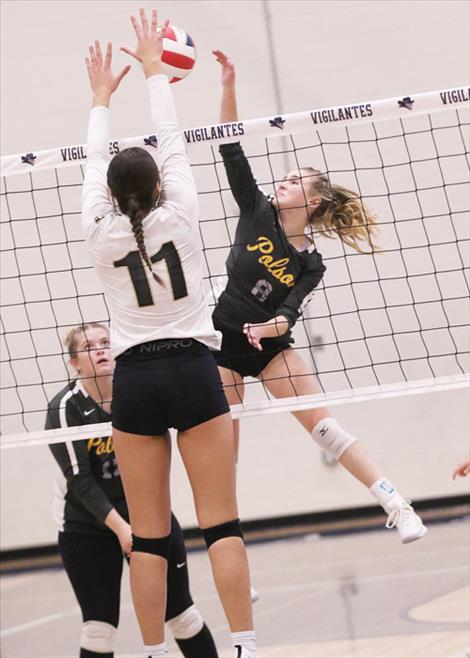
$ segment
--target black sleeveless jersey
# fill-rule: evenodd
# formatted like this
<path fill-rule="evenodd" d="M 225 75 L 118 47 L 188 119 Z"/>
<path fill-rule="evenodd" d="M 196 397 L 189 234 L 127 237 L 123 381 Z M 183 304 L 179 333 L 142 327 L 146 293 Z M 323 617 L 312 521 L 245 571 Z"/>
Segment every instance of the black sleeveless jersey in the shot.
<path fill-rule="evenodd" d="M 87 439 L 48 445 L 61 470 L 56 480 L 54 490 L 54 515 L 60 530 L 104 534 L 114 534 L 104 523 L 104 519 L 114 507 L 127 522 L 129 518 L 122 484 L 113 449 L 112 436 L 91 436 Z M 62 427 L 79 426 L 111 421 L 111 415 L 105 412 L 87 393 L 78 380 L 68 383 L 52 400 L 48 406 L 45 429 L 54 429 Z"/>
<path fill-rule="evenodd" d="M 232 193 L 240 209 L 240 217 L 236 228 L 235 240 L 226 263 L 228 282 L 219 299 L 213 314 L 214 323 L 219 327 L 241 332 L 244 323 L 263 323 L 278 315 L 286 316 L 292 328 L 311 294 L 322 279 L 325 269 L 321 255 L 312 247 L 300 253 L 289 243 L 279 222 L 277 213 L 269 198 L 258 186 L 246 157 L 239 143 L 221 145 L 220 148 Z M 282 343 L 292 342 L 290 330 L 276 340 Z"/>

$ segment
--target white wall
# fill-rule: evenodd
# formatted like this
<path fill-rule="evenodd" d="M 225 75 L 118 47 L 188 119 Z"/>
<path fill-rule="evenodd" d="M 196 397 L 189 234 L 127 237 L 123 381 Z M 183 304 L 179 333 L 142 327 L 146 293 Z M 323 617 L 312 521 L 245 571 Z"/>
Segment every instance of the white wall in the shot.
<path fill-rule="evenodd" d="M 469 439 L 470 433 L 467 390 L 446 392 L 346 405 L 334 409 L 335 415 L 346 428 L 357 435 L 381 468 L 404 496 L 415 500 L 469 494 L 469 480 L 453 481 L 451 477 L 454 468 L 470 451 Z M 245 520 L 350 508 L 375 504 L 367 491 L 339 466 L 328 467 L 323 464 L 317 447 L 291 415 L 276 414 L 271 416 L 249 418 L 242 422 L 240 463 L 238 469 L 238 487 L 240 515 Z M 8 449 L 2 452 L 1 471 L 1 515 L 2 521 L 1 550 L 55 543 L 56 529 L 51 517 L 52 481 L 57 467 L 46 445 L 33 448 Z M 172 490 L 173 509 L 184 527 L 197 526 L 189 485 L 175 443 L 173 457 Z"/>
<path fill-rule="evenodd" d="M 464 85 L 469 78 L 468 33 L 470 6 L 466 1 L 445 0 L 421 1 L 290 0 L 269 2 L 284 113 Z M 1 75 L 2 155 L 84 142 L 90 93 L 83 59 L 93 39 L 113 40 L 117 68 L 127 63 L 128 57 L 116 50 L 121 45 L 133 45 L 133 35 L 128 16 L 142 6 L 150 10 L 154 2 L 75 0 L 64 1 L 4 0 L 1 5 L 2 18 Z M 245 119 L 277 113 L 262 2 L 258 0 L 237 0 L 157 2 L 160 18 L 168 17 L 177 25 L 185 27 L 197 44 L 198 64 L 188 79 L 176 85 L 175 91 L 181 125 L 187 127 L 211 123 L 218 117 L 219 73 L 211 52 L 215 48 L 225 49 L 238 65 L 239 112 Z M 142 78 L 136 64 L 113 102 L 112 123 L 114 135 L 121 137 L 144 134 L 149 131 L 149 117 Z"/>
<path fill-rule="evenodd" d="M 210 54 L 213 48 L 224 48 L 238 64 L 240 114 L 245 118 L 290 112 L 463 85 L 469 77 L 468 3 L 453 0 L 426 2 L 339 1 L 269 2 L 283 107 L 277 107 L 262 1 L 158 2 L 159 14 L 186 28 L 198 45 L 198 65 L 188 79 L 174 87 L 182 127 L 210 124 L 218 117 L 219 71 Z M 1 3 L 1 151 L 2 155 L 84 142 L 90 94 L 83 59 L 88 44 L 96 38 L 119 45 L 132 44 L 132 31 L 127 16 L 141 7 L 152 8 L 153 2 L 37 1 L 14 0 Z M 469 451 L 468 398 L 463 391 L 338 407 L 336 414 L 347 428 L 364 438 L 366 445 L 407 497 L 422 498 L 459 494 L 469 489 L 466 482 L 451 482 L 450 475 L 453 465 Z M 317 452 L 290 416 L 276 415 L 266 420 L 250 419 L 243 423 L 243 438 L 239 477 L 241 516 L 248 519 L 370 504 L 367 494 L 338 469 L 326 469 Z M 55 530 L 50 519 L 50 490 L 54 464 L 46 448 L 8 450 L 2 453 L 2 549 L 54 542 Z M 113 134 L 120 137 L 143 134 L 151 129 L 142 76 L 136 66 L 112 103 Z M 189 490 L 180 464 L 175 457 L 173 492 L 175 510 L 186 527 L 195 524 Z M 127 57 L 117 52 L 115 65 L 122 66 Z"/>

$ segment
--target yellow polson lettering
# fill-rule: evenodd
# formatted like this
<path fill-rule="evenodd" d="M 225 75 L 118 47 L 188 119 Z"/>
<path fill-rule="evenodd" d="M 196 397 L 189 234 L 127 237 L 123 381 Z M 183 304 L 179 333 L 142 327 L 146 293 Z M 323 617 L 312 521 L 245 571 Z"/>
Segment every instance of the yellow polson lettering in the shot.
<path fill-rule="evenodd" d="M 271 255 L 270 255 L 274 248 L 272 241 L 268 238 L 264 236 L 258 236 L 256 244 L 248 244 L 245 248 L 249 251 L 254 251 L 258 250 L 263 254 L 258 258 L 258 262 L 266 267 L 270 274 L 280 281 L 280 282 L 289 287 L 293 287 L 295 284 L 295 277 L 291 274 L 286 274 L 286 268 L 289 263 L 289 258 L 283 258 L 275 261 Z"/>
<path fill-rule="evenodd" d="M 87 445 L 87 449 L 89 452 L 92 448 L 96 448 L 96 455 L 107 454 L 112 453 L 114 449 L 113 444 L 112 435 L 107 437 L 93 438 L 88 440 Z"/>
<path fill-rule="evenodd" d="M 88 440 L 87 445 L 87 450 L 89 451 L 94 447 L 95 447 L 99 446 L 101 442 L 101 438 L 92 438 Z"/>
<path fill-rule="evenodd" d="M 258 250 L 264 254 L 268 254 L 272 252 L 274 247 L 272 241 L 268 238 L 264 236 L 259 236 L 257 239 L 257 244 L 251 245 L 247 245 L 247 251 L 253 251 Z"/>

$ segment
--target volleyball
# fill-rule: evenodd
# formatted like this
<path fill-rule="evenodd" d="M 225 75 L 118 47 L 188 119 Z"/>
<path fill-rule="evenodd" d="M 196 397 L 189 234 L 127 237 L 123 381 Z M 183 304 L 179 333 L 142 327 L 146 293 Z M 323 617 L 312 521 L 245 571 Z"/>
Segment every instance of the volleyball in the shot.
<path fill-rule="evenodd" d="M 166 72 L 169 77 L 170 84 L 176 82 L 182 79 L 188 75 L 194 66 L 196 59 L 196 52 L 193 40 L 183 29 L 169 24 L 164 33 L 162 60 Z"/>

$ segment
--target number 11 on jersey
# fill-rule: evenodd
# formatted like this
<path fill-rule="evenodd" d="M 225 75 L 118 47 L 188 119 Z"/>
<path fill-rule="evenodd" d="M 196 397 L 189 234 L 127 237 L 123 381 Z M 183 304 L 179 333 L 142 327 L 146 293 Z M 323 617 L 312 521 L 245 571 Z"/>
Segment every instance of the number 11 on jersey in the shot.
<path fill-rule="evenodd" d="M 131 251 L 123 258 L 113 263 L 115 267 L 121 267 L 123 266 L 128 268 L 139 306 L 146 306 L 153 305 L 154 302 L 144 266 L 139 251 Z M 173 296 L 176 301 L 188 295 L 186 284 L 180 258 L 173 242 L 166 242 L 161 248 L 158 253 L 150 257 L 152 264 L 164 259 L 168 269 Z"/>

